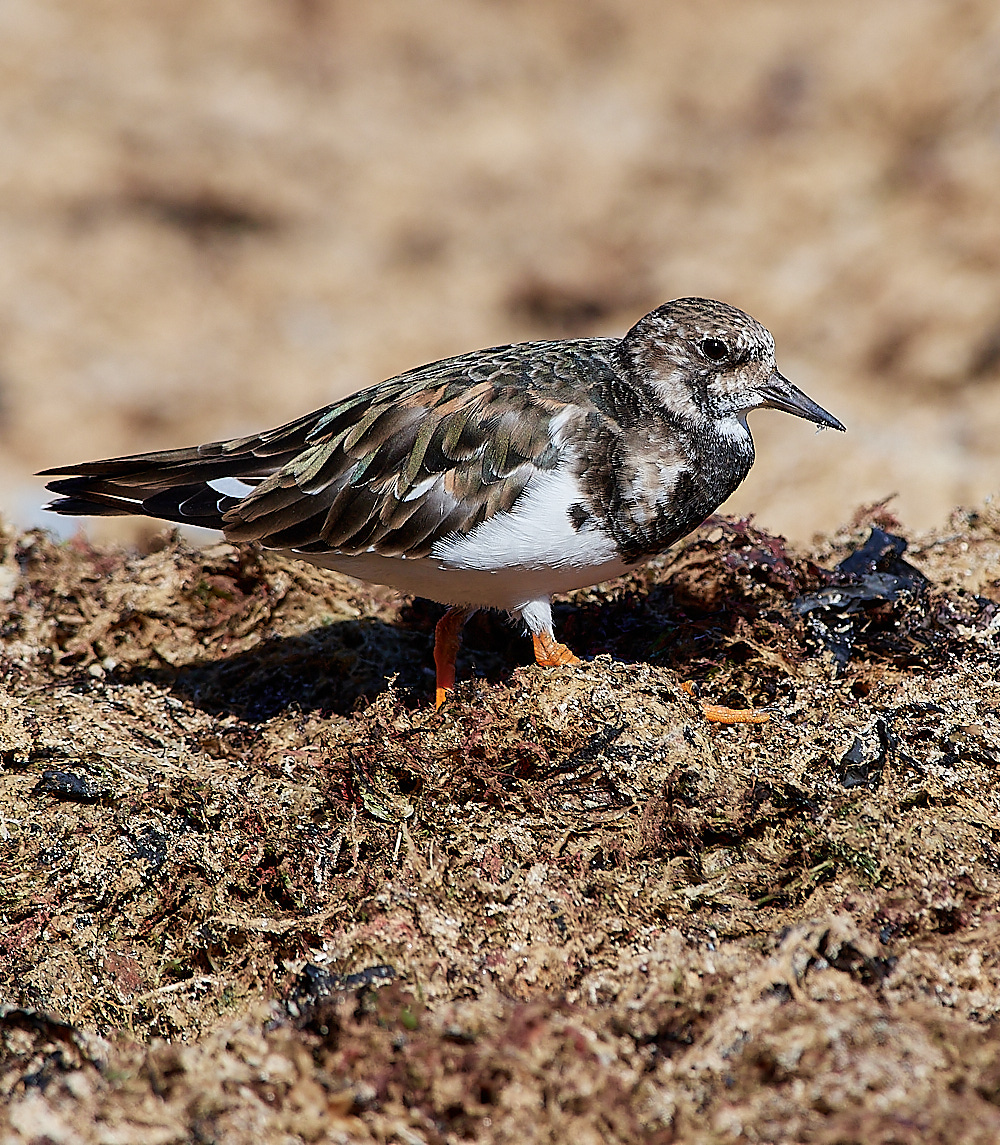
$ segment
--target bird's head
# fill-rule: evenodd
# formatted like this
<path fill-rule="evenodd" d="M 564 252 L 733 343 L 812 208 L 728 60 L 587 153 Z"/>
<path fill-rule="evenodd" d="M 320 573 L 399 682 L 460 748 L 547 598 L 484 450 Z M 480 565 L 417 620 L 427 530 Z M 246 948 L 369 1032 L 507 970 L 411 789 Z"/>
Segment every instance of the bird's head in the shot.
<path fill-rule="evenodd" d="M 827 427 L 844 430 L 844 425 L 781 375 L 775 366 L 774 339 L 767 329 L 743 311 L 722 302 L 698 298 L 684 298 L 668 302 L 640 319 L 622 341 L 622 352 L 635 377 L 653 388 L 659 404 L 669 413 L 685 419 L 723 422 L 734 418 L 742 421 L 755 408 L 779 409 Z"/>

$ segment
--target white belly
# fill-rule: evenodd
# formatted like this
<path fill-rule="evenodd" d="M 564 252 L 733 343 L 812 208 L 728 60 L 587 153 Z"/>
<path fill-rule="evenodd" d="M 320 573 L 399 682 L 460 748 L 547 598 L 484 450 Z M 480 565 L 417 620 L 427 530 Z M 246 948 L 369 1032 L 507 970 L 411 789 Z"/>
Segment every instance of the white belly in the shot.
<path fill-rule="evenodd" d="M 619 576 L 632 567 L 618 560 L 580 570 L 569 568 L 521 570 L 513 568 L 503 568 L 490 571 L 455 568 L 431 557 L 414 560 L 382 556 L 372 553 L 351 556 L 339 554 L 304 554 L 286 551 L 289 556 L 372 583 L 392 586 L 405 593 L 450 605 L 465 605 L 494 608 L 517 612 L 530 603 L 556 593 L 567 592 Z"/>
<path fill-rule="evenodd" d="M 632 568 L 621 559 L 611 538 L 592 521 L 580 531 L 572 528 L 568 508 L 581 497 L 575 478 L 564 469 L 536 475 L 511 513 L 498 513 L 465 534 L 456 534 L 437 543 L 426 558 L 384 556 L 372 551 L 351 556 L 336 552 L 302 554 L 291 551 L 288 555 L 370 582 L 392 586 L 404 592 L 447 604 L 497 608 L 516 612 L 533 601 L 610 579 Z"/>

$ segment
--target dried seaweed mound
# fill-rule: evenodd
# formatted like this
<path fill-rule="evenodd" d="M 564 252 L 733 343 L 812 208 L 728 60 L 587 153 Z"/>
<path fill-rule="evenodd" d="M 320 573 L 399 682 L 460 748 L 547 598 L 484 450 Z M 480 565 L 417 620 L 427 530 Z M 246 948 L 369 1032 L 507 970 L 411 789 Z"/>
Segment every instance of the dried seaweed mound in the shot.
<path fill-rule="evenodd" d="M 556 610 L 564 638 L 589 659 L 580 669 L 537 670 L 520 635 L 495 615 L 471 623 L 457 691 L 440 713 L 429 707 L 434 607 L 226 544 L 196 551 L 173 537 L 143 556 L 8 532 L 0 537 L 0 1128 L 4 1141 L 625 1141 L 991 1142 L 1000 1138 L 1000 649 L 1000 514 L 990 505 L 929 536 L 911 538 L 878 506 L 840 533 L 802 552 L 744 522 L 715 519 L 666 561 L 568 598 Z M 773 719 L 761 727 L 707 726 L 682 681 L 720 703 L 767 706 Z"/>

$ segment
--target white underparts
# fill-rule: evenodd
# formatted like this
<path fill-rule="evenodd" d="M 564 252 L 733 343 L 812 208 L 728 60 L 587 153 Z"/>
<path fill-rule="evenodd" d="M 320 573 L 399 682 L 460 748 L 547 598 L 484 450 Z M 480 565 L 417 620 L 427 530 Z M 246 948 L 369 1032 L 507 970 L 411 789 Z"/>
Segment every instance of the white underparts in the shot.
<path fill-rule="evenodd" d="M 458 569 L 494 571 L 504 568 L 524 570 L 586 569 L 602 565 L 617 558 L 617 549 L 609 535 L 593 524 L 576 530 L 570 520 L 570 507 L 581 500 L 582 493 L 577 479 L 566 467 L 534 475 L 511 513 L 497 513 L 464 535 L 457 535 L 438 542 L 432 551 L 434 557 Z"/>
<path fill-rule="evenodd" d="M 455 535 L 437 543 L 426 558 L 387 557 L 372 551 L 355 555 L 332 553 L 289 554 L 326 568 L 447 604 L 497 608 L 521 615 L 532 632 L 552 630 L 547 599 L 554 593 L 565 592 L 613 578 L 631 567 L 622 561 L 611 537 L 592 519 L 576 530 L 568 512 L 583 496 L 575 477 L 566 468 L 535 474 L 511 513 L 498 513 L 464 535 Z"/>

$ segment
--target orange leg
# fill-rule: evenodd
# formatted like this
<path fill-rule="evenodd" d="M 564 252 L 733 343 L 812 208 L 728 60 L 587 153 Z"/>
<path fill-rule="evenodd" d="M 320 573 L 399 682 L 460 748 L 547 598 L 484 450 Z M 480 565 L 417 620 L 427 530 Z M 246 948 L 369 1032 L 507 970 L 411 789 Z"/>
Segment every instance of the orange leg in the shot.
<path fill-rule="evenodd" d="M 699 703 L 706 721 L 724 724 L 762 724 L 768 722 L 770 717 L 768 713 L 755 709 L 734 709 L 719 705 L 707 703 L 698 699 Z M 682 689 L 694 698 L 694 684 L 688 681 L 681 684 Z"/>
<path fill-rule="evenodd" d="M 552 667 L 581 664 L 581 660 L 567 647 L 555 640 L 551 634 L 543 632 L 532 636 L 536 663 L 543 667 Z"/>
<path fill-rule="evenodd" d="M 435 709 L 440 708 L 446 699 L 447 693 L 454 688 L 456 659 L 461 643 L 462 629 L 466 621 L 474 610 L 455 606 L 448 609 L 438 622 L 435 629 L 434 657 L 436 670 L 436 690 Z"/>

